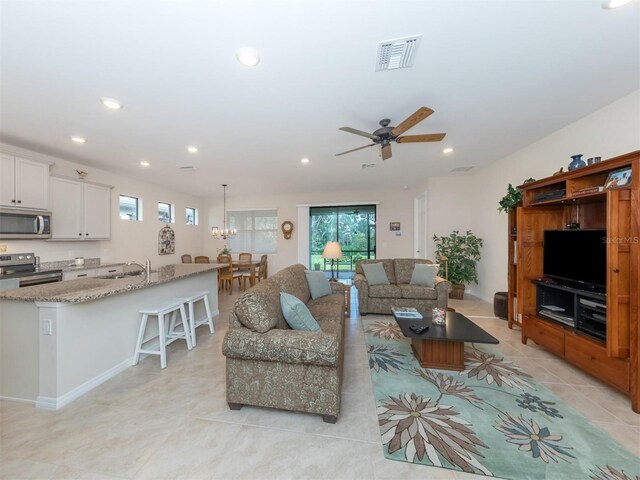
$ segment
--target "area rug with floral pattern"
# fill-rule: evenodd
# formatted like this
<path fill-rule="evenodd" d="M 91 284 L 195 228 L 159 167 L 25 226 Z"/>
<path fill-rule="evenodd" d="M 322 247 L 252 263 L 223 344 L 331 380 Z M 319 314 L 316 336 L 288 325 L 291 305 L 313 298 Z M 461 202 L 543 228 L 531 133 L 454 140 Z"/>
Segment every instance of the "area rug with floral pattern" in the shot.
<path fill-rule="evenodd" d="M 469 344 L 465 346 L 465 372 L 421 368 L 413 355 L 409 339 L 404 336 L 393 318 L 374 317 L 363 322 L 384 455 L 390 459 L 509 479 L 557 479 L 640 480 L 640 460 L 528 374 L 501 354 L 496 346 Z"/>

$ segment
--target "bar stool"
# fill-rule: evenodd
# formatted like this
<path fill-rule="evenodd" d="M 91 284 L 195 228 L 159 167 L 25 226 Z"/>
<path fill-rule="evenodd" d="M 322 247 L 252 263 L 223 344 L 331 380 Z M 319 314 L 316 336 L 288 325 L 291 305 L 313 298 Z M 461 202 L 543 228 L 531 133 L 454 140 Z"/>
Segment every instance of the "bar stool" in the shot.
<path fill-rule="evenodd" d="M 166 368 L 166 346 L 178 339 L 182 339 L 186 340 L 188 349 L 192 349 L 191 335 L 189 329 L 189 323 L 184 306 L 186 299 L 173 299 L 161 306 L 156 308 L 143 309 L 139 312 L 142 316 L 141 323 L 132 365 L 138 364 L 141 353 L 148 354 L 160 355 L 161 363 L 161 368 Z M 150 339 L 143 339 L 149 316 L 156 316 L 158 323 L 158 331 L 159 345 L 158 350 L 143 349 L 142 345 Z M 182 331 L 176 331 L 177 324 L 176 323 L 178 311 L 181 318 Z M 165 331 L 165 316 L 171 314 L 171 319 L 168 331 Z"/>
<path fill-rule="evenodd" d="M 208 324 L 211 333 L 214 333 L 214 327 L 209 302 L 209 291 L 204 291 L 183 300 L 188 304 L 188 317 L 191 334 L 191 341 L 193 346 L 196 347 L 196 336 L 195 329 L 201 325 Z M 199 301 L 203 301 L 206 314 L 204 318 L 197 320 L 195 318 L 195 310 L 194 305 Z"/>

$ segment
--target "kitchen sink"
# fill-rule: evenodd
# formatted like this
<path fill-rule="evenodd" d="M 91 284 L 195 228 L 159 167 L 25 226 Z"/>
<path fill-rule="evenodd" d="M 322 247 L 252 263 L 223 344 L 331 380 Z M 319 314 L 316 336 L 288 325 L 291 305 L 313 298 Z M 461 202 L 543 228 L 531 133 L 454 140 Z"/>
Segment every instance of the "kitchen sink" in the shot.
<path fill-rule="evenodd" d="M 118 279 L 130 277 L 135 277 L 144 276 L 146 272 L 135 270 L 137 271 L 119 273 L 103 276 L 96 277 L 96 278 L 103 279 Z M 157 271 L 152 269 L 151 273 L 155 273 Z"/>

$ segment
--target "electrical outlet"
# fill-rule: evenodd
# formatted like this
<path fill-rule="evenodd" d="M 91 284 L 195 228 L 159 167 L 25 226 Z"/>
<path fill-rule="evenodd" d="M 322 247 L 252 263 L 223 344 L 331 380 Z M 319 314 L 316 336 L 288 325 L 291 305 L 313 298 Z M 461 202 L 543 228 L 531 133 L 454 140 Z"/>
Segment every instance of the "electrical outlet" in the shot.
<path fill-rule="evenodd" d="M 6 253 L 7 251 L 7 245 L 3 244 L 1 245 L 0 246 L 0 253 Z"/>
<path fill-rule="evenodd" d="M 52 321 L 49 319 L 44 319 L 43 322 L 43 335 L 52 335 Z"/>

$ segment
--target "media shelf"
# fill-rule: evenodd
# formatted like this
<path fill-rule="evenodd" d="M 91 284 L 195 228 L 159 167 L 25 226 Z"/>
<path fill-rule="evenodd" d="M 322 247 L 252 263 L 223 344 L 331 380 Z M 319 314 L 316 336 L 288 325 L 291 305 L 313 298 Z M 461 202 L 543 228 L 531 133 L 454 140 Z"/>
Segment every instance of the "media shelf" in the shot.
<path fill-rule="evenodd" d="M 536 287 L 536 315 L 556 323 L 569 327 L 574 331 L 582 333 L 606 343 L 606 321 L 607 317 L 606 294 L 584 290 L 545 279 L 533 280 Z"/>

